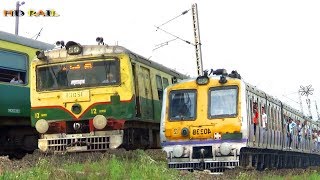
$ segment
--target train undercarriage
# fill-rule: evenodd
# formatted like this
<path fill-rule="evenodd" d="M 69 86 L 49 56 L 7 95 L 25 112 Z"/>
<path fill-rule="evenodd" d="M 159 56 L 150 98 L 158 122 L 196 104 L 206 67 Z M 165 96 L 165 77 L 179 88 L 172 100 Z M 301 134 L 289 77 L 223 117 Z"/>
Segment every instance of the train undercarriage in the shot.
<path fill-rule="evenodd" d="M 320 156 L 316 154 L 312 154 L 300 152 L 275 150 L 265 149 L 242 148 L 240 155 L 240 166 L 244 168 L 253 168 L 257 170 L 271 169 L 294 168 L 306 168 L 310 166 L 320 166 Z"/>
<path fill-rule="evenodd" d="M 287 151 L 278 150 L 270 149 L 265 149 L 242 147 L 239 155 L 227 156 L 214 156 L 210 153 L 205 153 L 210 151 L 203 150 L 202 156 L 195 156 L 195 150 L 193 147 L 193 153 L 192 157 L 188 157 L 184 155 L 185 157 L 176 158 L 171 155 L 168 158 L 168 167 L 175 169 L 192 171 L 197 170 L 207 170 L 213 173 L 222 173 L 226 170 L 231 170 L 237 168 L 249 170 L 254 170 L 262 171 L 266 169 L 284 169 L 301 168 L 305 168 L 313 166 L 320 166 L 320 155 L 305 152 Z"/>
<path fill-rule="evenodd" d="M 0 131 L 0 155 L 8 155 L 10 159 L 20 159 L 24 157 L 27 153 L 33 153 L 34 150 L 37 149 L 38 140 L 39 136 L 35 129 L 30 126 L 25 126 L 19 125 L 21 126 L 1 126 Z"/>

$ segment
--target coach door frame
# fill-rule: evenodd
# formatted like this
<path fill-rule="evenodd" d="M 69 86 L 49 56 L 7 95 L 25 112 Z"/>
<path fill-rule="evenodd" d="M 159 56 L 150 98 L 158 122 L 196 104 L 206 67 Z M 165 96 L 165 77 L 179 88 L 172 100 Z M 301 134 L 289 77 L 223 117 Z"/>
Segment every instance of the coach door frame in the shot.
<path fill-rule="evenodd" d="M 140 99 L 141 111 L 141 116 L 143 119 L 147 119 L 152 120 L 154 117 L 154 111 L 153 98 L 153 94 L 151 80 L 151 76 L 150 69 L 146 67 L 142 66 L 140 66 L 139 76 L 138 78 Z M 143 94 L 145 96 L 145 100 L 141 99 L 144 97 L 140 96 Z"/>
<path fill-rule="evenodd" d="M 135 98 L 136 104 L 135 103 L 136 109 L 136 117 L 141 117 L 141 112 L 140 95 L 138 79 L 138 71 L 139 73 L 138 66 L 134 63 L 132 63 L 132 73 L 133 77 L 135 94 Z"/>
<path fill-rule="evenodd" d="M 260 121 L 256 129 L 255 142 L 253 141 L 254 133 L 254 126 L 252 120 L 253 122 L 252 116 L 253 118 L 253 102 L 258 102 L 258 96 L 254 93 L 247 89 L 247 105 L 248 119 L 249 139 L 249 146 L 256 146 L 258 145 L 260 140 L 259 137 L 260 137 L 259 132 L 259 127 Z M 258 104 L 258 111 L 259 109 L 259 102 Z M 259 114 L 260 116 L 260 111 Z"/>

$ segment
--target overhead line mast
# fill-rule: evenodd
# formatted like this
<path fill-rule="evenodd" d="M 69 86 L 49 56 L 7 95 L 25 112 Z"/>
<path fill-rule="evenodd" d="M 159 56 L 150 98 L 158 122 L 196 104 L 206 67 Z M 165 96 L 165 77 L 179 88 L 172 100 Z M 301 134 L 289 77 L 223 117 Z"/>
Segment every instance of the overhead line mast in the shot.
<path fill-rule="evenodd" d="M 202 60 L 201 47 L 200 36 L 199 25 L 198 14 L 197 5 L 196 3 L 192 5 L 192 9 L 193 23 L 194 34 L 195 42 L 196 60 L 197 64 L 197 72 L 199 76 L 203 75 L 203 67 Z"/>

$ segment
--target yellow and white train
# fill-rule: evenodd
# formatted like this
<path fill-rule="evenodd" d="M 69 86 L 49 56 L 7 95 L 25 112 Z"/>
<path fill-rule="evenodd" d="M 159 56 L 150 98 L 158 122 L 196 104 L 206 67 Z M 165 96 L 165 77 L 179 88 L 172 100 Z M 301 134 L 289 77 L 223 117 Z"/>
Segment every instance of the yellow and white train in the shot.
<path fill-rule="evenodd" d="M 164 93 L 164 97 L 160 127 L 160 135 L 162 148 L 167 152 L 168 164 L 170 168 L 193 170 L 199 169 L 204 170 L 209 170 L 213 172 L 222 172 L 226 169 L 231 169 L 239 166 L 250 167 L 254 167 L 258 169 L 271 168 L 283 168 L 304 167 L 312 165 L 319 165 L 320 161 L 319 150 L 317 143 L 314 139 L 319 130 L 319 124 L 312 121 L 296 110 L 242 80 L 239 74 L 235 70 L 229 75 L 224 68 L 208 73 L 195 79 L 188 79 L 174 85 L 167 87 Z M 253 124 L 253 107 L 257 108 L 258 124 Z M 296 122 L 295 126 L 290 126 L 291 135 L 288 134 L 288 119 L 292 119 Z M 264 107 L 267 117 L 267 122 L 263 128 L 262 115 L 262 110 Z"/>
<path fill-rule="evenodd" d="M 68 152 L 91 151 L 102 151 L 120 146 L 130 149 L 139 148 L 160 147 L 159 130 L 163 89 L 167 86 L 180 80 L 186 78 L 186 76 L 155 62 L 149 60 L 121 46 L 109 46 L 102 43 L 100 38 L 96 38 L 100 45 L 87 45 L 83 46 L 70 40 L 64 47 L 64 42 L 59 42 L 60 48 L 44 52 L 37 52 L 37 58 L 31 62 L 31 109 L 32 123 L 41 135 L 38 145 L 40 150 L 44 152 Z"/>

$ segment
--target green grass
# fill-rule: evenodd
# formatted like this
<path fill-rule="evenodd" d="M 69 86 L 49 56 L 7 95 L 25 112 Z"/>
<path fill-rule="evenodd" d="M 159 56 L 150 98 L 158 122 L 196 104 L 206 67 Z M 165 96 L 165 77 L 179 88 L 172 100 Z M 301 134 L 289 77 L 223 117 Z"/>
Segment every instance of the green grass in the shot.
<path fill-rule="evenodd" d="M 168 169 L 165 162 L 157 162 L 153 160 L 146 154 L 142 151 L 135 151 L 132 156 L 117 157 L 113 155 L 101 158 L 99 161 L 92 161 L 89 159 L 83 163 L 69 163 L 58 165 L 59 163 L 51 163 L 46 159 L 40 159 L 36 166 L 30 169 L 23 170 L 16 172 L 3 172 L 0 179 L 6 180 L 11 179 L 28 180 L 61 179 L 75 179 L 84 180 L 88 179 L 92 180 L 99 179 L 112 179 L 116 180 L 129 179 L 135 180 L 146 179 L 161 179 L 165 180 L 169 179 L 191 179 L 190 174 L 184 175 L 180 175 L 179 171 Z"/>
<path fill-rule="evenodd" d="M 320 174 L 316 170 L 312 170 L 312 171 L 307 172 L 300 175 L 293 175 L 290 173 L 284 176 L 276 175 L 268 175 L 264 174 L 262 175 L 258 173 L 251 173 L 245 172 L 241 172 L 233 179 L 242 180 L 256 179 L 269 180 L 316 180 L 320 179 Z"/>
<path fill-rule="evenodd" d="M 118 180 L 126 179 L 135 180 L 142 180 L 146 179 L 159 180 L 199 179 L 210 179 L 215 177 L 204 172 L 199 172 L 189 173 L 185 171 L 179 171 L 167 168 L 167 163 L 165 159 L 159 160 L 153 160 L 148 154 L 141 150 L 125 153 L 120 152 L 116 155 L 107 153 L 96 156 L 84 156 L 79 155 L 66 158 L 65 156 L 59 156 L 39 157 L 39 159 L 34 167 L 17 171 L 5 171 L 0 174 L 0 180 L 9 180 L 13 179 L 26 180 L 54 180 L 52 179 L 71 180 L 99 180 L 103 179 Z M 280 171 L 265 171 L 261 172 L 255 171 L 241 171 L 238 173 L 222 175 L 219 179 L 236 179 L 243 180 L 252 179 L 275 180 L 303 180 L 307 179 L 314 180 L 320 179 L 319 169 L 315 170 L 302 170 L 300 174 L 292 170 L 287 175 L 283 175 Z"/>

